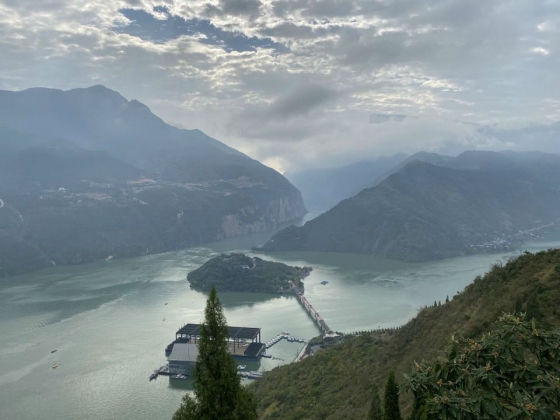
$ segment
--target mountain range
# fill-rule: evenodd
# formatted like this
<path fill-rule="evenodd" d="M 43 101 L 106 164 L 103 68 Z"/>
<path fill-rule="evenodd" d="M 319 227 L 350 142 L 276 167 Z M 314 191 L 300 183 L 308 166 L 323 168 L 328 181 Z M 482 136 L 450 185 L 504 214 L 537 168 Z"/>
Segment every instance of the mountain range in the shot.
<path fill-rule="evenodd" d="M 300 192 L 279 173 L 197 130 L 181 130 L 165 123 L 140 102 L 126 99 L 118 93 L 102 86 L 84 89 L 62 90 L 35 88 L 18 92 L 0 91 L 0 275 L 11 275 L 57 264 L 74 264 L 108 258 L 173 250 L 244 234 L 269 230 L 302 217 L 306 212 Z"/>
<path fill-rule="evenodd" d="M 426 261 L 491 250 L 510 249 L 540 227 L 555 224 L 560 218 L 560 156 L 534 152 L 528 153 L 467 151 L 454 158 L 432 154 L 422 154 L 409 159 L 390 171 L 377 185 L 341 202 L 330 210 L 300 227 L 291 226 L 274 235 L 261 249 L 266 252 L 283 251 L 323 251 L 371 254 L 404 261 Z M 424 156 L 430 163 L 421 160 Z"/>

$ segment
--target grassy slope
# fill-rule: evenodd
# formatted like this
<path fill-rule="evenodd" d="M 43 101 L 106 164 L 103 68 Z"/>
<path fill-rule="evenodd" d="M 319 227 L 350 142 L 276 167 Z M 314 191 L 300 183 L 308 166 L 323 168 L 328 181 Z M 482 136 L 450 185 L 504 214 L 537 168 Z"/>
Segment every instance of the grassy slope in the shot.
<path fill-rule="evenodd" d="M 424 309 L 411 321 L 399 330 L 389 335 L 374 334 L 353 338 L 342 344 L 320 352 L 298 364 L 281 367 L 272 371 L 252 386 L 257 398 L 261 418 L 306 419 L 365 419 L 369 406 L 370 388 L 374 382 L 382 387 L 390 370 L 396 370 L 398 380 L 402 381 L 402 375 L 411 370 L 414 361 L 431 360 L 446 346 L 451 335 L 456 334 L 468 337 L 476 336 L 492 328 L 492 324 L 503 311 L 512 312 L 518 297 L 523 303 L 523 310 L 530 299 L 537 303 L 544 316 L 543 322 L 555 327 L 560 327 L 560 314 L 556 309 L 560 304 L 560 249 L 534 254 L 524 255 L 502 267 L 498 265 L 492 267 L 486 276 L 477 279 L 449 303 L 436 308 Z M 410 413 L 412 398 L 410 394 L 401 395 L 401 405 L 406 416 Z"/>

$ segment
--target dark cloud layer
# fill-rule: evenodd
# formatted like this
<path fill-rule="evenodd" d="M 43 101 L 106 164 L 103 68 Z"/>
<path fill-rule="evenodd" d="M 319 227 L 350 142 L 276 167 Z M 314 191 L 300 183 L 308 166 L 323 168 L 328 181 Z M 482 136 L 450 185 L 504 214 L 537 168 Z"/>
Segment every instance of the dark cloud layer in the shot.
<path fill-rule="evenodd" d="M 261 0 L 220 0 L 220 9 L 226 14 L 237 16 L 242 15 L 249 16 L 257 15 L 262 4 Z"/>
<path fill-rule="evenodd" d="M 329 88 L 314 84 L 302 86 L 280 98 L 267 109 L 266 115 L 275 119 L 288 119 L 297 116 L 306 116 L 311 112 L 333 100 L 340 94 Z"/>

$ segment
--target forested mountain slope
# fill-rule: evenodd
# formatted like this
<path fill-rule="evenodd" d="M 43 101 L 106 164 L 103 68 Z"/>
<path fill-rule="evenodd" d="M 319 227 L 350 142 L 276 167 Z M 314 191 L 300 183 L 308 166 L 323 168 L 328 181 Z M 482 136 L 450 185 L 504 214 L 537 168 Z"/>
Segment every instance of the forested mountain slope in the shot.
<path fill-rule="evenodd" d="M 472 168 L 450 168 L 453 161 L 446 161 L 444 166 L 417 161 L 412 161 L 375 187 L 363 190 L 355 196 L 342 202 L 327 212 L 298 228 L 290 227 L 278 233 L 261 248 L 265 252 L 298 250 L 346 252 L 378 255 L 393 259 L 412 261 L 432 260 L 488 250 L 509 249 L 521 238 L 520 231 L 525 231 L 556 222 L 560 217 L 560 195 L 559 190 L 539 181 L 537 177 L 530 175 L 528 170 L 504 164 L 498 173 Z M 498 155 L 502 158 L 509 162 L 509 158 Z"/>
<path fill-rule="evenodd" d="M 54 264 L 73 264 L 106 258 L 167 251 L 248 233 L 266 231 L 303 216 L 306 212 L 300 192 L 277 172 L 197 130 L 180 130 L 165 123 L 138 101 L 129 101 L 117 93 L 100 85 L 89 88 L 66 91 L 38 88 L 20 92 L 0 91 L 0 276 L 15 274 Z"/>

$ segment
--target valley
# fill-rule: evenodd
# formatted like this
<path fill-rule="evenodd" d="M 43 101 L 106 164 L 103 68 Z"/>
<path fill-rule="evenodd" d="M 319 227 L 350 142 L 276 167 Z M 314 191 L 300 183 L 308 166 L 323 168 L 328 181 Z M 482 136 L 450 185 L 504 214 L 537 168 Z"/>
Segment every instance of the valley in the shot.
<path fill-rule="evenodd" d="M 0 420 L 541 420 L 560 419 L 560 50 L 559 1 L 219 0 L 68 0 L 0 1 Z"/>

